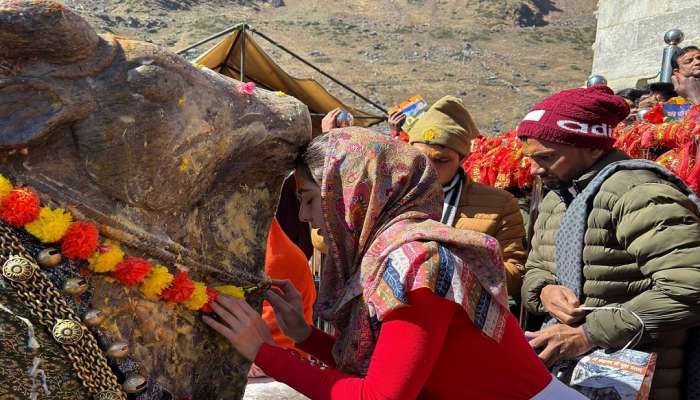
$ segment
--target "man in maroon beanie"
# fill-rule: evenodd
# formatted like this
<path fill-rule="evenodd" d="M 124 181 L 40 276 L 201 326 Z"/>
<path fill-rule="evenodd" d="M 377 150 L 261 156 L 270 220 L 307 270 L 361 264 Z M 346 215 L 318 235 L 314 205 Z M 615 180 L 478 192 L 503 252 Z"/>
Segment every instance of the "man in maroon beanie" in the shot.
<path fill-rule="evenodd" d="M 518 136 L 525 142 L 524 153 L 532 159 L 532 171 L 551 190 L 540 204 L 522 289 L 522 300 L 529 312 L 550 315 L 553 319 L 537 332 L 527 332 L 531 344 L 548 366 L 577 357 L 594 348 L 617 349 L 642 337 L 637 349 L 656 352 L 658 356 L 650 399 L 682 399 L 683 393 L 684 347 L 687 337 L 687 328 L 700 324 L 700 228 L 696 198 L 678 178 L 651 162 L 631 159 L 613 148 L 613 128 L 628 115 L 630 109 L 622 97 L 615 96 L 607 86 L 562 90 L 534 106 L 518 126 Z"/>

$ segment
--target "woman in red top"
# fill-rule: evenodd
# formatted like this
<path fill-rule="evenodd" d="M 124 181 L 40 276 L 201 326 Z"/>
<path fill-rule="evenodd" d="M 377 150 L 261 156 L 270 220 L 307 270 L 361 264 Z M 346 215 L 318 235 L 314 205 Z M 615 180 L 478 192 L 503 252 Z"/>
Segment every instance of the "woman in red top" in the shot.
<path fill-rule="evenodd" d="M 260 316 L 244 301 L 220 297 L 213 306 L 220 320 L 205 317 L 205 322 L 225 336 L 241 354 L 261 367 L 269 375 L 313 399 L 585 399 L 552 378 L 525 340 L 514 318 L 508 313 L 503 268 L 496 240 L 486 235 L 452 228 L 439 223 L 443 192 L 427 159 L 409 146 L 362 128 L 337 129 L 312 141 L 296 171 L 301 201 L 300 219 L 319 229 L 329 246 L 316 308 L 320 316 L 334 324 L 339 333 L 336 338 L 311 327 L 303 319 L 300 295 L 288 281 L 272 281 L 277 287 L 266 294 L 276 313 L 279 326 L 303 350 L 317 357 L 323 363 L 315 363 L 274 345 Z"/>

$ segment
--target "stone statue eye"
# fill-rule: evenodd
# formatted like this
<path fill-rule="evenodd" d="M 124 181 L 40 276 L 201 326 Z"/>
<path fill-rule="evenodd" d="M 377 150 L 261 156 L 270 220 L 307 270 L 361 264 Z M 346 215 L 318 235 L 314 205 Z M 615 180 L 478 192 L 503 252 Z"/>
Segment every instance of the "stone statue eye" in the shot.
<path fill-rule="evenodd" d="M 141 65 L 128 71 L 128 76 L 127 80 L 130 88 L 134 91 L 142 95 L 146 98 L 152 101 L 163 102 L 180 99 L 184 93 L 185 82 L 183 78 L 178 74 L 156 65 Z"/>

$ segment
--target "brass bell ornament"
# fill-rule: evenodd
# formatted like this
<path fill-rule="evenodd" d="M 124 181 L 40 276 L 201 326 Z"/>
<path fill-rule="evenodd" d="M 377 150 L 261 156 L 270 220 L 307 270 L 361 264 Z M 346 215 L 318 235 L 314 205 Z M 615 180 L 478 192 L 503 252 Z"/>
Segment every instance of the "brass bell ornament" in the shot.
<path fill-rule="evenodd" d="M 84 323 L 88 326 L 92 327 L 96 327 L 102 324 L 106 318 L 106 314 L 100 310 L 96 309 L 89 309 L 85 314 L 83 318 Z"/>
<path fill-rule="evenodd" d="M 86 291 L 88 287 L 88 283 L 84 278 L 80 277 L 81 278 L 70 278 L 64 283 L 63 290 L 67 293 L 71 295 L 80 295 Z"/>
<path fill-rule="evenodd" d="M 145 377 L 138 375 L 130 375 L 125 381 L 122 386 L 124 391 L 127 393 L 139 393 L 143 391 L 146 387 L 147 382 Z"/>
<path fill-rule="evenodd" d="M 37 261 L 40 266 L 47 268 L 51 268 L 55 267 L 60 264 L 61 260 L 62 260 L 62 256 L 59 250 L 54 248 L 46 248 L 41 250 L 37 256 Z"/>
<path fill-rule="evenodd" d="M 129 352 L 129 345 L 124 342 L 114 342 L 107 350 L 107 354 L 110 358 L 117 359 L 121 359 L 127 356 Z"/>

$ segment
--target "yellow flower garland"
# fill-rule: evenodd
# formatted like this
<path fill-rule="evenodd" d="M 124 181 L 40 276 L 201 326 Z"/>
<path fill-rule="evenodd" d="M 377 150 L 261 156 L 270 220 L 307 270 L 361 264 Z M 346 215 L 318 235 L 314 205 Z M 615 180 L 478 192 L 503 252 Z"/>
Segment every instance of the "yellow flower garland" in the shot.
<path fill-rule="evenodd" d="M 190 298 L 182 303 L 185 307 L 191 310 L 198 310 L 204 306 L 208 301 L 208 296 L 206 290 L 206 286 L 201 282 L 194 281 L 194 291 Z"/>
<path fill-rule="evenodd" d="M 72 215 L 63 209 L 59 208 L 53 210 L 48 207 L 42 207 L 38 218 L 25 226 L 26 231 L 37 238 L 43 243 L 53 243 L 59 241 L 65 234 L 73 220 Z"/>
<path fill-rule="evenodd" d="M 110 248 L 105 252 L 97 251 L 88 259 L 89 267 L 93 272 L 100 273 L 105 273 L 113 271 L 118 263 L 120 263 L 124 258 L 124 253 L 118 243 L 110 240 L 106 240 L 103 246 L 107 246 Z"/>
<path fill-rule="evenodd" d="M 231 285 L 223 285 L 221 286 L 217 286 L 213 288 L 219 292 L 219 293 L 235 298 L 241 299 L 245 298 L 245 294 L 243 289 L 239 287 Z"/>
<path fill-rule="evenodd" d="M 0 201 L 6 196 L 10 193 L 10 191 L 14 188 L 11 182 L 5 177 L 1 175 L 0 176 Z"/>
<path fill-rule="evenodd" d="M 163 291 L 163 290 L 167 288 L 175 277 L 168 271 L 167 267 L 161 265 L 157 265 L 152 268 L 150 273 L 141 285 L 140 290 L 145 297 L 150 300 L 157 300 Z"/>
<path fill-rule="evenodd" d="M 205 309 L 205 312 L 211 312 L 211 308 L 205 307 L 218 293 L 241 299 L 245 298 L 246 289 L 231 285 L 226 285 L 208 289 L 204 282 L 190 281 L 186 273 L 180 273 L 177 278 L 163 265 L 152 266 L 148 261 L 135 257 L 127 257 L 117 241 L 107 240 L 98 246 L 97 229 L 92 223 L 84 221 L 74 222 L 73 214 L 61 208 L 53 209 L 47 206 L 39 207 L 38 195 L 29 188 L 14 187 L 10 180 L 0 174 L 0 211 L 8 211 L 10 216 L 18 211 L 26 213 L 30 211 L 35 212 L 30 220 L 20 224 L 27 232 L 43 243 L 61 243 L 61 254 L 69 254 L 65 248 L 70 236 L 72 247 L 88 246 L 79 234 L 71 236 L 71 232 L 77 224 L 83 224 L 77 228 L 82 232 L 94 232 L 88 255 L 83 256 L 67 255 L 71 257 L 87 260 L 87 268 L 96 273 L 111 273 L 111 279 L 127 285 L 140 284 L 140 289 L 145 298 L 153 301 L 162 300 L 176 303 L 181 302 L 184 307 L 193 311 Z M 8 197 L 15 190 L 25 190 L 36 199 L 33 210 L 20 208 L 29 206 L 16 200 L 10 201 Z M 184 299 L 171 298 L 171 292 L 166 296 L 166 289 L 173 289 L 182 296 L 183 290 L 188 297 Z M 6 216 L 2 220 L 7 223 Z M 186 291 L 194 288 L 191 293 Z"/>

